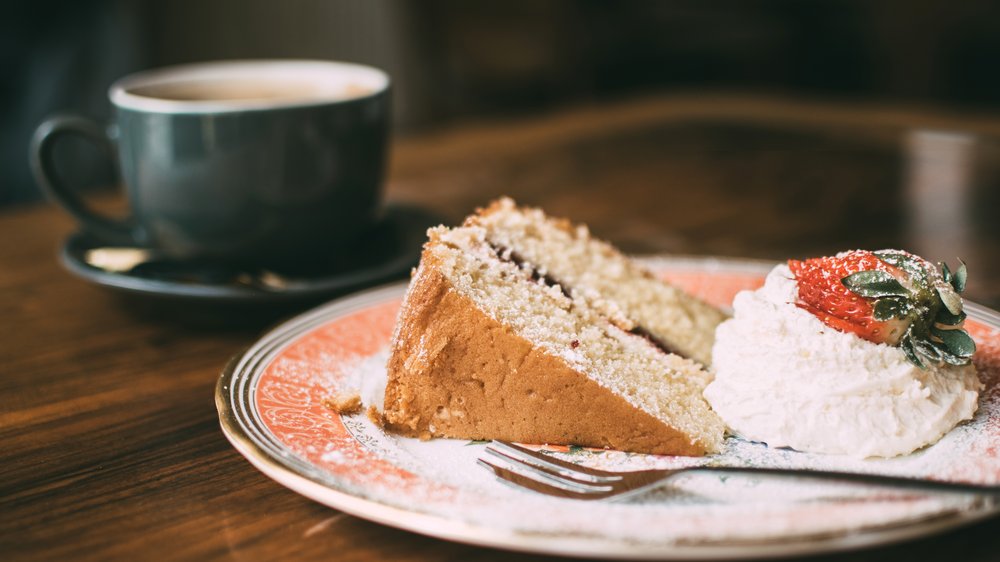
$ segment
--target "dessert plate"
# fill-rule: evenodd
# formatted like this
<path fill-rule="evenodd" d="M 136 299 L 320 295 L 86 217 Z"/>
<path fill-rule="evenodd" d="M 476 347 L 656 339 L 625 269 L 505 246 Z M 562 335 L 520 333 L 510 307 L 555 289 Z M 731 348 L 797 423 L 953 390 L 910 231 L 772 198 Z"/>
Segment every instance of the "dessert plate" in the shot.
<path fill-rule="evenodd" d="M 631 559 L 753 558 L 846 550 L 923 536 L 988 517 L 1000 511 L 1000 501 L 983 497 L 929 495 L 839 484 L 693 473 L 676 479 L 661 489 L 626 503 L 582 502 L 543 496 L 505 486 L 475 464 L 484 443 L 441 439 L 424 442 L 386 434 L 363 414 L 339 415 L 323 406 L 324 399 L 338 392 L 360 392 L 366 403 L 379 394 L 389 342 L 405 286 L 402 282 L 332 302 L 280 325 L 231 362 L 218 382 L 216 400 L 223 431 L 234 447 L 267 476 L 309 498 L 362 518 L 427 535 L 467 543 L 537 553 Z M 937 444 L 905 457 L 886 460 L 864 460 L 800 453 L 729 438 L 723 454 L 706 458 L 665 457 L 567 447 L 545 447 L 554 454 L 587 465 L 618 470 L 669 467 L 711 462 L 861 471 L 1000 484 L 1000 395 L 996 381 L 1000 373 L 1000 314 L 967 302 L 968 328 L 980 347 L 975 359 L 986 385 L 975 419 L 954 429 Z M 772 264 L 740 260 L 660 257 L 645 261 L 665 278 L 720 306 L 728 305 L 737 291 L 759 287 Z"/>

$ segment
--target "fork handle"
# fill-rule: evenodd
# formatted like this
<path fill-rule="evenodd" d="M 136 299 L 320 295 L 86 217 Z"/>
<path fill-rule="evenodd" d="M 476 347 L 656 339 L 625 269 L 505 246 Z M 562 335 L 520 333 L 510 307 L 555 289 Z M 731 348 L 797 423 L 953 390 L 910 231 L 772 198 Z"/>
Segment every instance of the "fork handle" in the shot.
<path fill-rule="evenodd" d="M 734 473 L 806 478 L 824 480 L 859 483 L 889 487 L 938 492 L 974 494 L 1000 495 L 1000 486 L 990 485 L 981 485 L 904 477 L 848 472 L 822 470 L 755 467 L 702 466 L 692 467 L 684 471 L 695 471 L 720 473 Z"/>

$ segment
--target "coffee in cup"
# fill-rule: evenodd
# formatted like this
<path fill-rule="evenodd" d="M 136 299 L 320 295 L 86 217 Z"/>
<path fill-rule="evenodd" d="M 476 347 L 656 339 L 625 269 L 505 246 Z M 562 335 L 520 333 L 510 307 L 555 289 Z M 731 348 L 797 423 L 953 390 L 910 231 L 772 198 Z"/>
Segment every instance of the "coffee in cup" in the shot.
<path fill-rule="evenodd" d="M 123 78 L 112 85 L 108 93 L 116 115 L 110 127 L 103 127 L 81 117 L 56 116 L 40 124 L 32 143 L 32 165 L 37 180 L 50 197 L 75 216 L 85 231 L 108 245 L 130 245 L 152 248 L 179 259 L 205 259 L 276 268 L 345 251 L 376 221 L 386 163 L 389 120 L 389 80 L 386 74 L 371 67 L 337 62 L 269 60 L 202 63 L 143 72 Z M 129 217 L 119 221 L 93 212 L 57 175 L 52 152 L 60 137 L 79 134 L 102 146 L 118 164 L 131 211 Z"/>

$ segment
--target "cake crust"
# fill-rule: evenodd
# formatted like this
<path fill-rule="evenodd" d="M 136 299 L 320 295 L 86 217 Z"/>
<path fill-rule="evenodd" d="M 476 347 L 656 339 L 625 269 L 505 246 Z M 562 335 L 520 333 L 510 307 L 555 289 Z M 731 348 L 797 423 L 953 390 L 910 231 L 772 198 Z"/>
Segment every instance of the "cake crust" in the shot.
<path fill-rule="evenodd" d="M 564 360 L 536 347 L 478 308 L 469 298 L 460 294 L 439 270 L 434 254 L 426 248 L 416 271 L 399 315 L 390 358 L 383 416 L 388 429 L 407 436 L 505 440 L 529 443 L 571 444 L 657 454 L 700 455 L 709 452 L 707 446 L 640 409 L 568 365 Z"/>

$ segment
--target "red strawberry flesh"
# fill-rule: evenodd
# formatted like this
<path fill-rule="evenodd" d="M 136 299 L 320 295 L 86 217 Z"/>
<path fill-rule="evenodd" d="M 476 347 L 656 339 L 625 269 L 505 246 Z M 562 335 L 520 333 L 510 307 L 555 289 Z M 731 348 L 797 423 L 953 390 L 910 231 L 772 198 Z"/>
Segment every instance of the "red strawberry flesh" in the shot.
<path fill-rule="evenodd" d="M 878 321 L 873 318 L 873 300 L 855 294 L 842 283 L 843 278 L 857 272 L 875 270 L 884 271 L 903 281 L 906 276 L 900 270 L 882 261 L 871 252 L 856 250 L 829 257 L 814 258 L 801 261 L 789 260 L 788 264 L 797 281 L 799 301 L 796 305 L 813 314 L 825 324 L 840 331 L 854 334 L 868 341 L 893 345 L 898 342 L 905 331 L 908 322 L 901 320 Z"/>

